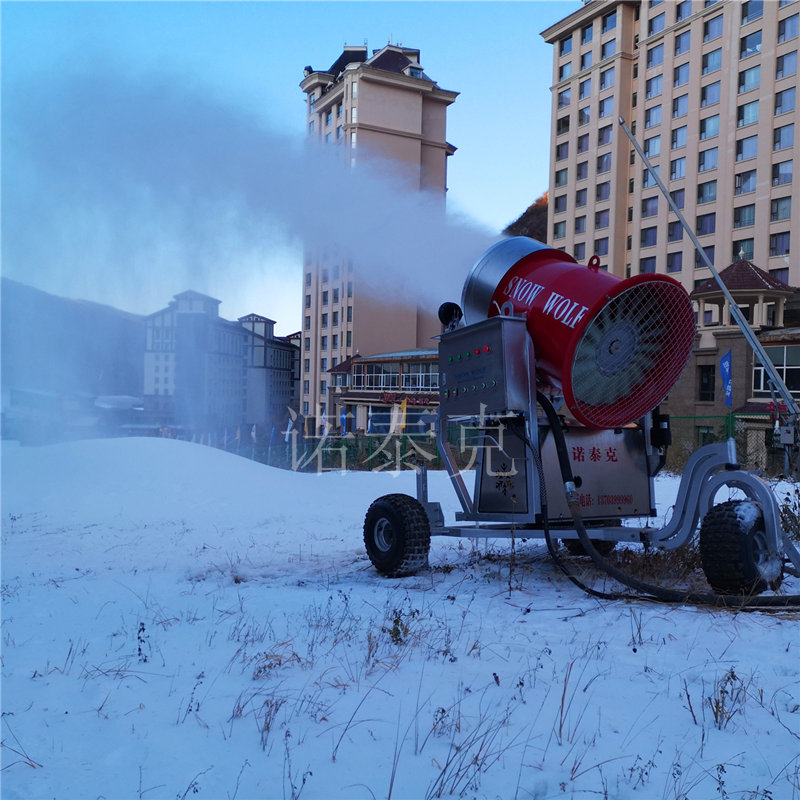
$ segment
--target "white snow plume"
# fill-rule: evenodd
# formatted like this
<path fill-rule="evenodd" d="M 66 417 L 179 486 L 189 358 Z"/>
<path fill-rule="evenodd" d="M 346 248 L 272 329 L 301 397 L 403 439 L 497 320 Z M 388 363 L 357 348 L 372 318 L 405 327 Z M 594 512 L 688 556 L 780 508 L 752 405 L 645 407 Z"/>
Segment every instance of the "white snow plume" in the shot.
<path fill-rule="evenodd" d="M 343 149 L 302 142 L 271 129 L 255 115 L 234 107 L 205 88 L 170 77 L 133 76 L 106 65 L 4 90 L 4 274 L 53 292 L 115 304 L 129 311 L 148 312 L 164 306 L 173 294 L 191 287 L 226 301 L 242 300 L 236 315 L 252 311 L 252 299 L 271 280 L 294 280 L 300 301 L 301 245 L 354 261 L 360 276 L 386 292 L 435 307 L 442 301 L 459 297 L 466 272 L 494 238 L 463 220 L 443 216 L 440 202 L 404 188 L 385 164 L 360 162 L 353 171 L 343 162 Z"/>

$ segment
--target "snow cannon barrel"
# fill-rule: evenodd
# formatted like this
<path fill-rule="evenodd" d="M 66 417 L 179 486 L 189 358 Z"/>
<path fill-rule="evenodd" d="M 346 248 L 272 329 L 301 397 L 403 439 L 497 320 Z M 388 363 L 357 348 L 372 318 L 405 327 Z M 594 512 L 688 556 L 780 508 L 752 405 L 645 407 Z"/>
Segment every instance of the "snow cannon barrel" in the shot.
<path fill-rule="evenodd" d="M 680 376 L 689 357 L 695 334 L 694 312 L 688 294 L 678 282 L 664 275 L 652 274 L 620 279 L 600 269 L 596 255 L 583 267 L 567 254 L 526 237 L 514 237 L 500 241 L 486 251 L 476 263 L 465 282 L 461 303 L 467 325 L 495 315 L 525 315 L 527 330 L 534 344 L 537 377 L 562 392 L 568 408 L 578 421 L 593 428 L 617 428 L 638 420 L 664 400 Z"/>

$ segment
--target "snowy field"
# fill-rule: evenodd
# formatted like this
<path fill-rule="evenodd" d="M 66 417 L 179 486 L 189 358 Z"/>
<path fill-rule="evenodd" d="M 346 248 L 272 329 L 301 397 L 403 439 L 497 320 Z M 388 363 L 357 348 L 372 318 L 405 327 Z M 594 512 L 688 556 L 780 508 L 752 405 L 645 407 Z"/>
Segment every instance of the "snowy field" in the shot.
<path fill-rule="evenodd" d="M 797 614 L 741 613 L 589 598 L 557 571 L 539 542 L 520 545 L 511 577 L 508 542 L 433 539 L 430 570 L 410 578 L 387 581 L 371 568 L 361 540 L 364 512 L 377 495 L 414 491 L 413 474 L 363 473 L 311 475 L 281 471 L 199 445 L 160 439 L 94 440 L 34 449 L 2 444 L 2 798 L 23 800 L 325 798 L 643 798 L 647 800 L 800 799 L 800 628 Z M 456 497 L 442 475 L 434 475 L 430 494 L 452 515 Z M 668 515 L 676 480 L 658 479 L 659 513 Z"/>

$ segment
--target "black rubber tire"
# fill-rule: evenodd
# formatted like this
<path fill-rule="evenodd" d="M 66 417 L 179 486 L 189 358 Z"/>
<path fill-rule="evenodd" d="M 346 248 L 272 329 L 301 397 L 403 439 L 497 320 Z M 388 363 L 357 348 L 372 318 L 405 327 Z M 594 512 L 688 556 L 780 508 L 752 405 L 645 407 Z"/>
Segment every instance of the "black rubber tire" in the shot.
<path fill-rule="evenodd" d="M 589 556 L 580 539 L 562 539 L 561 542 L 567 550 L 572 556 Z M 604 540 L 590 539 L 591 542 L 601 556 L 606 557 L 615 549 L 617 542 Z"/>
<path fill-rule="evenodd" d="M 412 575 L 427 566 L 430 547 L 430 524 L 423 506 L 413 497 L 402 494 L 389 494 L 376 499 L 366 513 L 364 524 L 364 543 L 371 562 L 380 573 L 388 577 L 400 577 Z"/>
<path fill-rule="evenodd" d="M 782 580 L 782 556 L 770 557 L 768 552 L 763 513 L 752 500 L 731 500 L 712 507 L 705 516 L 701 525 L 699 543 L 702 567 L 708 581 L 716 593 L 723 595 L 757 595 L 769 588 L 777 588 Z"/>

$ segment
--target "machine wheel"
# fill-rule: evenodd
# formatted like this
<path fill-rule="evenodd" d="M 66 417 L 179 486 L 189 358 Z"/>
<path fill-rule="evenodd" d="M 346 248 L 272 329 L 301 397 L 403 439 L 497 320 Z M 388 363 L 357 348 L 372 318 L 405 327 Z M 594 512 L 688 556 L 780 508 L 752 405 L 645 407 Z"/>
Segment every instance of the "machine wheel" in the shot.
<path fill-rule="evenodd" d="M 402 494 L 390 494 L 376 499 L 367 511 L 364 523 L 364 543 L 371 562 L 378 571 L 388 577 L 399 577 L 411 575 L 427 565 L 430 546 L 430 527 L 427 515 L 421 504 L 413 497 Z"/>
<path fill-rule="evenodd" d="M 756 595 L 770 588 L 777 588 L 782 580 L 782 556 L 770 553 L 765 528 L 763 513 L 755 502 L 748 500 L 731 500 L 712 507 L 705 516 L 701 525 L 699 543 L 703 570 L 709 583 L 717 594 Z"/>
<path fill-rule="evenodd" d="M 589 556 L 580 539 L 562 539 L 562 543 L 569 553 L 573 556 Z M 604 557 L 608 556 L 615 548 L 617 543 L 613 541 L 590 539 L 591 542 L 600 555 Z"/>

